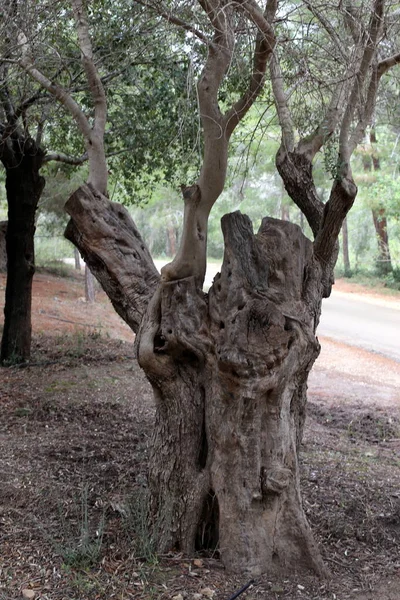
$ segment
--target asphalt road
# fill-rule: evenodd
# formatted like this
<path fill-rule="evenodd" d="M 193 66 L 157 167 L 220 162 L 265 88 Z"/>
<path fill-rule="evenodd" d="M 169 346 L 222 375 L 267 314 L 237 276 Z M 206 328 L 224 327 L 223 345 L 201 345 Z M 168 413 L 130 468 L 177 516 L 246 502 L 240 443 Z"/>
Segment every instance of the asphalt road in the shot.
<path fill-rule="evenodd" d="M 376 303 L 370 300 L 365 300 L 359 297 L 354 298 L 349 294 L 333 291 L 332 296 L 323 301 L 321 320 L 316 335 L 324 336 L 357 347 L 380 354 L 393 360 L 400 362 L 400 301 L 398 307 L 381 303 Z"/>
<path fill-rule="evenodd" d="M 356 347 L 371 351 L 396 361 L 400 362 L 400 301 L 397 308 L 389 306 L 381 302 L 375 302 L 370 298 L 365 299 L 361 296 L 353 297 L 353 295 L 333 290 L 331 297 L 323 301 L 322 315 L 317 334 Z M 220 263 L 208 263 L 204 289 L 207 290 L 211 285 L 214 277 L 221 267 Z M 155 261 L 156 266 L 160 270 L 165 261 Z"/>

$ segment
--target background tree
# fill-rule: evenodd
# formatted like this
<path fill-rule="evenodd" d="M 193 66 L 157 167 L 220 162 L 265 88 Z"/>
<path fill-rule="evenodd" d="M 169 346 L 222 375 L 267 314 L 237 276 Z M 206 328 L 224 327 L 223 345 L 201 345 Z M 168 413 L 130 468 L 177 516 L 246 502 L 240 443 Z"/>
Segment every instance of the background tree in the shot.
<path fill-rule="evenodd" d="M 35 7 L 5 2 L 3 18 L 4 31 L 1 63 L 2 73 L 1 85 L 3 114 L 2 162 L 7 171 L 9 216 L 8 239 L 8 272 L 1 360 L 17 362 L 28 360 L 30 353 L 31 328 L 30 321 L 32 279 L 34 272 L 34 236 L 37 205 L 44 185 L 44 177 L 38 173 L 42 165 L 51 161 L 60 161 L 75 167 L 88 160 L 88 155 L 76 125 L 71 123 L 54 103 L 54 94 L 40 86 L 30 77 L 23 77 L 18 69 L 22 48 L 25 54 L 21 61 L 30 61 L 30 53 L 35 56 L 37 66 L 45 65 L 50 79 L 58 79 L 67 90 L 78 98 L 85 112 L 89 107 L 88 88 L 75 37 L 74 23 L 69 8 L 54 2 L 51 12 L 40 1 Z M 97 3 L 92 6 L 91 16 L 96 27 L 96 44 L 101 66 L 102 76 L 110 107 L 109 120 L 104 142 L 109 158 L 108 166 L 113 188 L 120 185 L 126 194 L 154 185 L 157 179 L 173 180 L 196 160 L 195 142 L 182 109 L 180 119 L 166 107 L 184 107 L 186 101 L 191 102 L 186 93 L 186 63 L 182 52 L 176 62 L 166 61 L 165 73 L 157 68 L 161 54 L 161 45 L 142 44 L 152 29 L 151 18 L 141 18 L 141 7 L 131 9 L 123 1 L 113 7 L 118 10 L 118 19 L 113 18 L 105 4 Z M 186 148 L 187 160 L 181 157 L 177 167 L 177 148 Z M 156 110 L 148 111 L 149 100 L 156 93 Z M 140 43 L 132 45 L 132 31 Z M 126 111 L 133 106 L 138 114 Z M 160 125 L 150 131 L 150 125 L 155 123 Z M 51 152 L 46 147 L 57 149 Z M 126 176 L 133 171 L 135 176 Z"/>
<path fill-rule="evenodd" d="M 264 12 L 254 1 L 201 0 L 197 3 L 156 5 L 163 14 L 152 23 L 162 29 L 168 21 L 181 26 L 186 33 L 204 44 L 208 52 L 197 87 L 204 142 L 203 164 L 195 184 L 183 187 L 184 217 L 182 240 L 174 260 L 164 268 L 160 279 L 139 233 L 126 210 L 105 198 L 107 175 L 101 136 L 105 129 L 105 98 L 88 33 L 88 24 L 80 0 L 73 0 L 79 42 L 94 106 L 94 121 L 89 121 L 81 108 L 66 90 L 45 76 L 26 53 L 21 65 L 68 109 L 84 135 L 89 155 L 89 184 L 78 189 L 66 205 L 71 218 L 66 235 L 78 246 L 119 313 L 136 333 L 137 358 L 153 387 L 157 408 L 149 475 L 152 517 L 158 525 L 160 549 L 178 548 L 184 552 L 217 547 L 225 564 L 230 570 L 277 571 L 307 568 L 324 574 L 325 570 L 301 505 L 297 453 L 304 423 L 308 374 L 320 350 L 315 334 L 323 298 L 330 294 L 339 232 L 357 194 L 350 167 L 350 158 L 371 119 L 379 81 L 385 72 L 400 61 L 400 55 L 376 59 L 384 36 L 385 11 L 391 8 L 382 0 L 359 5 L 357 19 L 363 21 L 366 34 L 349 44 L 337 36 L 347 18 L 356 18 L 343 5 L 329 4 L 329 15 L 312 2 L 299 3 L 278 14 L 276 1 L 268 1 Z M 266 217 L 255 236 L 249 218 L 237 212 L 222 218 L 225 249 L 222 269 L 206 296 L 202 290 L 206 264 L 207 224 L 210 211 L 222 191 L 226 178 L 229 138 L 261 92 L 268 64 L 282 136 L 276 164 L 289 194 L 307 219 L 315 239 L 308 240 L 295 224 Z M 326 205 L 321 201 L 313 177 L 312 160 L 336 131 L 338 140 L 334 182 Z M 254 62 L 248 85 L 235 94 L 225 94 L 224 82 L 235 75 L 235 47 L 243 50 L 243 33 L 251 45 Z M 295 108 L 314 85 L 320 73 L 319 110 L 311 113 L 308 120 L 301 123 Z M 277 46 L 275 28 L 284 42 Z M 319 51 L 313 60 L 310 46 Z M 98 136 L 89 150 L 93 133 Z M 311 39 L 306 32 L 316 30 Z"/>

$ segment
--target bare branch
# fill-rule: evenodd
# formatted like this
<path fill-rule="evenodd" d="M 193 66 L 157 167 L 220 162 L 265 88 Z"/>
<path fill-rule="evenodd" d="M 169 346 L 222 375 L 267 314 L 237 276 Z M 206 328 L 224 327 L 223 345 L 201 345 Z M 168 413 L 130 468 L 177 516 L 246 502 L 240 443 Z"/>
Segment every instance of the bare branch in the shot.
<path fill-rule="evenodd" d="M 379 80 L 390 68 L 391 68 L 399 64 L 400 64 L 400 53 L 395 54 L 381 61 L 378 65 L 377 72 Z"/>
<path fill-rule="evenodd" d="M 270 61 L 270 73 L 271 81 L 275 102 L 278 118 L 282 134 L 281 147 L 286 152 L 292 152 L 294 148 L 294 127 L 289 108 L 287 96 L 284 89 L 284 82 L 280 66 L 279 59 L 276 52 L 274 52 Z"/>
<path fill-rule="evenodd" d="M 160 9 L 160 7 L 150 2 L 140 1 L 142 0 L 136 0 L 138 4 L 147 8 L 151 9 L 158 15 L 167 21 L 191 33 L 201 41 L 208 46 L 210 42 L 206 35 L 198 29 L 185 21 L 174 15 L 166 12 Z"/>
<path fill-rule="evenodd" d="M 350 130 L 354 115 L 373 57 L 375 53 L 379 35 L 382 27 L 383 19 L 384 0 L 375 0 L 366 43 L 361 61 L 360 67 L 355 79 L 350 95 L 342 122 L 339 140 L 339 150 L 340 160 L 346 170 L 350 159 L 351 154 L 350 141 Z"/>
<path fill-rule="evenodd" d="M 327 32 L 335 44 L 342 58 L 346 61 L 347 59 L 347 53 L 335 28 L 330 22 L 317 8 L 312 5 L 309 1 L 305 0 L 304 2 L 308 9 L 321 24 Z"/>
<path fill-rule="evenodd" d="M 19 36 L 19 42 L 22 52 L 22 56 L 19 63 L 24 70 L 29 74 L 45 89 L 50 93 L 68 110 L 75 121 L 79 129 L 86 140 L 90 139 L 92 131 L 86 116 L 80 107 L 67 91 L 57 84 L 51 81 L 41 72 L 34 66 L 34 62 L 30 54 L 28 42 L 25 35 L 22 32 Z"/>
<path fill-rule="evenodd" d="M 268 1 L 266 10 L 263 14 L 257 4 L 248 0 L 245 0 L 241 3 L 245 12 L 256 25 L 259 29 L 259 33 L 257 37 L 253 63 L 253 69 L 248 88 L 244 94 L 232 107 L 225 115 L 225 121 L 226 125 L 225 129 L 228 139 L 235 128 L 251 107 L 263 88 L 268 61 L 273 51 L 275 44 L 275 36 L 270 23 L 274 18 L 277 8 L 277 1 Z"/>
<path fill-rule="evenodd" d="M 45 163 L 52 161 L 60 162 L 66 164 L 73 165 L 77 166 L 82 164 L 88 160 L 88 154 L 86 153 L 82 154 L 80 157 L 76 157 L 70 156 L 60 152 L 47 152 L 43 160 L 44 164 Z"/>
<path fill-rule="evenodd" d="M 89 34 L 89 28 L 87 18 L 83 6 L 82 0 L 72 0 L 72 5 L 76 24 L 79 43 L 81 51 L 81 58 L 91 92 L 95 108 L 95 119 L 92 131 L 102 138 L 104 134 L 107 116 L 107 105 L 105 93 L 103 85 L 94 61 L 92 46 Z"/>

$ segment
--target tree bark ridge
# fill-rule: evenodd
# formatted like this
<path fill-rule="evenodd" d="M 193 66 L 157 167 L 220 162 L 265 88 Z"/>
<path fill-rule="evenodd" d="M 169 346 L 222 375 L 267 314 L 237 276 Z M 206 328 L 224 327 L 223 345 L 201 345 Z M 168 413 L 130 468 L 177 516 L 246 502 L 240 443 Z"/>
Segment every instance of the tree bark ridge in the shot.
<path fill-rule="evenodd" d="M 89 185 L 83 185 L 68 200 L 65 207 L 71 218 L 66 229 L 65 236 L 79 248 L 80 253 L 110 298 L 116 311 L 133 330 L 137 332 L 143 315 L 159 281 L 159 275 L 146 246 L 128 212 L 123 206 L 112 202 Z"/>
<path fill-rule="evenodd" d="M 179 548 L 186 552 L 204 549 L 218 550 L 226 567 L 233 571 L 246 569 L 254 575 L 267 571 L 286 571 L 291 568 L 310 569 L 322 574 L 326 573 L 301 505 L 297 456 L 304 423 L 307 376 L 319 352 L 319 345 L 314 333 L 319 317 L 322 294 L 319 283 L 320 266 L 313 256 L 312 244 L 294 224 L 265 218 L 257 235 L 253 234 L 250 220 L 238 212 L 223 218 L 225 253 L 221 274 L 217 275 L 207 296 L 199 290 L 193 277 L 162 283 L 143 322 L 138 338 L 138 359 L 154 388 L 157 412 L 150 464 L 150 485 L 154 523 L 162 525 L 161 549 Z"/>

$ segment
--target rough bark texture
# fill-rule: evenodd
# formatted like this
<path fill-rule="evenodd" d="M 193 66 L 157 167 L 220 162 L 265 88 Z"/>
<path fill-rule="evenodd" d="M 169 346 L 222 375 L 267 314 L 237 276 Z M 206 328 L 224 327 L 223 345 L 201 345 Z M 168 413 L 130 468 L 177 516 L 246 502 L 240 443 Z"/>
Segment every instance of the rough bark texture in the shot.
<path fill-rule="evenodd" d="M 143 241 L 127 210 L 119 204 L 110 202 L 106 197 L 96 191 L 89 185 L 84 185 L 73 194 L 64 207 L 72 217 L 66 228 L 65 236 L 78 247 L 83 258 L 108 295 L 118 313 L 136 333 L 148 303 L 156 288 L 160 276 Z"/>
<path fill-rule="evenodd" d="M 286 191 L 302 212 L 306 217 L 315 237 L 318 233 L 323 213 L 324 206 L 319 197 L 313 180 L 312 169 L 312 162 L 307 155 L 297 152 L 286 152 L 282 147 L 276 156 L 276 163 L 278 171 L 282 178 Z"/>
<path fill-rule="evenodd" d="M 292 152 L 288 152 L 281 146 L 276 158 L 277 167 L 283 181 L 286 190 L 292 199 L 307 219 L 315 238 L 314 252 L 322 267 L 321 274 L 323 289 L 323 297 L 329 297 L 334 281 L 334 269 L 339 252 L 338 237 L 342 224 L 356 197 L 357 189 L 353 181 L 349 170 L 345 171 L 334 183 L 328 202 L 324 205 L 318 196 L 313 179 L 312 168 L 312 161 L 309 156 L 298 149 Z"/>
<path fill-rule="evenodd" d="M 324 575 L 325 570 L 302 508 L 299 485 L 297 450 L 300 445 L 305 415 L 307 376 L 320 350 L 315 331 L 318 322 L 323 292 L 320 263 L 314 259 L 312 244 L 295 224 L 266 218 L 256 236 L 248 218 L 236 212 L 223 218 L 225 253 L 221 274 L 217 275 L 208 295 L 200 290 L 195 275 L 172 281 L 160 280 L 134 225 L 123 209 L 97 194 L 88 186 L 84 186 L 68 201 L 68 211 L 73 217 L 67 232 L 106 290 L 116 308 L 135 331 L 139 328 L 137 314 L 142 315 L 136 344 L 138 359 L 154 389 L 156 405 L 156 417 L 149 468 L 150 508 L 161 551 L 177 548 L 191 555 L 195 549 L 218 550 L 227 569 L 253 573 L 309 569 Z"/>
<path fill-rule="evenodd" d="M 1 159 L 6 170 L 6 187 L 8 207 L 8 225 L 6 238 L 7 260 L 7 282 L 6 286 L 4 327 L 1 345 L 1 361 L 23 362 L 29 359 L 31 342 L 31 311 L 32 279 L 35 271 L 34 250 L 35 215 L 39 199 L 43 190 L 45 181 L 39 174 L 44 154 L 32 139 L 20 136 L 16 133 L 4 144 L 1 154 Z"/>
<path fill-rule="evenodd" d="M 161 549 L 179 548 L 187 552 L 202 548 L 218 549 L 227 568 L 256 573 L 306 568 L 324 574 L 324 568 L 302 509 L 299 486 L 297 451 L 301 438 L 305 412 L 307 376 L 320 350 L 314 331 L 319 318 L 322 293 L 320 266 L 313 259 L 312 245 L 296 225 L 266 218 L 255 237 L 248 217 L 235 213 L 224 217 L 225 256 L 221 274 L 217 276 L 207 297 L 198 291 L 194 277 L 162 283 L 150 305 L 138 336 L 138 358 L 155 390 L 157 414 L 150 469 L 153 517 L 162 533 Z"/>

